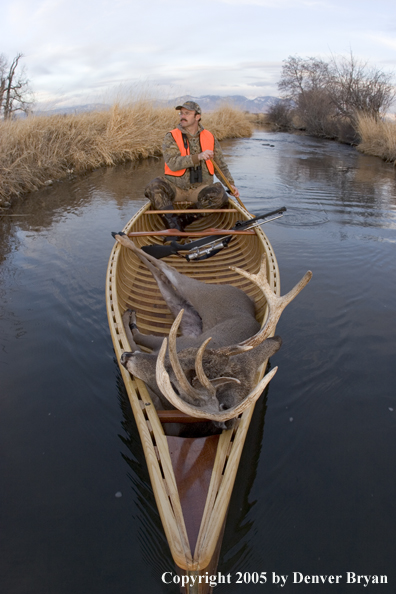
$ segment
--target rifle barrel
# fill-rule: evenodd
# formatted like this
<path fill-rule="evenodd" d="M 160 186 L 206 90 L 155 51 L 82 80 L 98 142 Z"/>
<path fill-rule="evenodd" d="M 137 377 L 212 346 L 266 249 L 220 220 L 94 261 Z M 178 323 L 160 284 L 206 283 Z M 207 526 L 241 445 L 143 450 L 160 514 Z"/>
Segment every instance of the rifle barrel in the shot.
<path fill-rule="evenodd" d="M 233 228 L 233 230 L 243 228 L 247 226 L 255 221 L 271 216 L 282 213 L 286 211 L 286 207 L 281 207 L 281 208 L 270 212 L 255 216 L 255 217 L 246 221 L 237 222 L 237 223 Z"/>

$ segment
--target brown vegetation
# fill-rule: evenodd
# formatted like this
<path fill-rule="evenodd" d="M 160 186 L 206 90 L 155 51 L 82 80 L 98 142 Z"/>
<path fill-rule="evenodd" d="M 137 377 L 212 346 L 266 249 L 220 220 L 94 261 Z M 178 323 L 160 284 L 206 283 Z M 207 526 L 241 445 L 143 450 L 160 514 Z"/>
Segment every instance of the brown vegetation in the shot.
<path fill-rule="evenodd" d="M 392 83 L 392 76 L 357 60 L 352 54 L 347 58 L 332 58 L 329 62 L 313 57 L 304 59 L 293 55 L 284 61 L 281 78 L 278 86 L 284 98 L 280 103 L 271 107 L 268 115 L 271 122 L 278 129 L 288 130 L 299 129 L 312 136 L 335 139 L 353 144 L 358 143 L 358 123 L 359 113 L 378 119 L 390 106 L 395 96 L 395 89 Z"/>
<path fill-rule="evenodd" d="M 270 127 L 270 124 L 267 113 L 255 113 L 245 112 L 246 117 L 250 123 L 254 125 L 255 126 L 259 126 Z"/>
<path fill-rule="evenodd" d="M 274 131 L 292 131 L 293 128 L 298 128 L 297 124 L 293 122 L 293 113 L 291 105 L 288 100 L 280 100 L 269 107 L 267 114 L 267 121 L 268 123 Z"/>
<path fill-rule="evenodd" d="M 225 104 L 215 111 L 204 114 L 203 113 L 202 120 L 203 125 L 211 131 L 215 135 L 218 140 L 222 140 L 226 138 L 240 138 L 252 136 L 253 126 L 247 117 L 245 113 L 238 109 L 229 105 Z"/>
<path fill-rule="evenodd" d="M 379 157 L 388 162 L 393 163 L 396 167 L 396 121 L 375 118 L 367 115 L 360 115 L 358 118 L 358 131 L 361 140 L 357 148 L 363 153 Z"/>
<path fill-rule="evenodd" d="M 84 113 L 74 115 L 32 116 L 22 120 L 6 121 L 0 122 L 0 206 L 7 206 L 12 198 L 26 192 L 36 190 L 51 181 L 62 179 L 72 172 L 78 173 L 101 167 L 161 154 L 161 146 L 164 135 L 178 123 L 178 113 L 172 108 L 161 108 L 148 101 L 142 101 L 126 106 L 115 105 L 108 111 Z M 252 135 L 253 126 L 242 112 L 232 107 L 225 106 L 218 110 L 204 115 L 203 124 L 216 135 L 219 140 L 234 137 L 244 137 Z"/>

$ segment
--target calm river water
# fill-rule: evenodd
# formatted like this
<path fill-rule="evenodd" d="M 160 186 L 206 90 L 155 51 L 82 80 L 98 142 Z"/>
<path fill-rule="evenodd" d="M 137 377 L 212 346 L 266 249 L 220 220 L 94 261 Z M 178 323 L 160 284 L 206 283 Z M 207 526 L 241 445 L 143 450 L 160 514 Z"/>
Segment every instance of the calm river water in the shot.
<path fill-rule="evenodd" d="M 257 408 L 231 504 L 219 569 L 232 575 L 233 584 L 220 586 L 214 591 L 235 594 L 279 591 L 271 572 L 288 577 L 283 592 L 396 592 L 395 545 L 396 523 L 396 298 L 396 170 L 375 158 L 366 157 L 347 146 L 303 137 L 257 131 L 251 139 L 222 143 L 245 205 L 254 213 L 286 205 L 288 211 L 282 220 L 264 226 L 278 259 L 284 293 L 310 268 L 314 273 L 312 281 L 284 313 L 277 328 L 284 344 L 271 363 L 280 369 Z M 59 183 L 27 197 L 0 224 L 0 334 L 1 398 L 0 402 L 1 478 L 1 592 L 8 594 L 88 594 L 172 593 L 178 590 L 161 582 L 161 573 L 174 570 L 150 490 L 146 468 L 112 348 L 105 311 L 104 284 L 107 262 L 113 242 L 110 231 L 120 230 L 143 203 L 143 187 L 163 169 L 160 160 L 95 171 L 85 177 Z M 293 571 L 305 575 L 340 575 L 339 585 L 293 585 Z M 347 573 L 388 576 L 388 587 L 347 584 Z M 267 585 L 236 584 L 237 573 L 267 572 Z"/>

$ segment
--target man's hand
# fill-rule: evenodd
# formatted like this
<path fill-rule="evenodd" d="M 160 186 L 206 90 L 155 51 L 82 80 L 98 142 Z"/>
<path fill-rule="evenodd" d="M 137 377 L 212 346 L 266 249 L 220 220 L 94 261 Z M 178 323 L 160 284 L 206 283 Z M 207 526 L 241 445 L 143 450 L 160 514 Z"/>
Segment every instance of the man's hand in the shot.
<path fill-rule="evenodd" d="M 237 198 L 241 197 L 240 196 L 239 192 L 237 188 L 235 186 L 231 185 L 232 191 L 233 191 L 233 195 Z"/>
<path fill-rule="evenodd" d="M 212 159 L 214 155 L 214 151 L 208 149 L 198 154 L 198 158 L 201 162 L 201 160 L 205 160 Z"/>

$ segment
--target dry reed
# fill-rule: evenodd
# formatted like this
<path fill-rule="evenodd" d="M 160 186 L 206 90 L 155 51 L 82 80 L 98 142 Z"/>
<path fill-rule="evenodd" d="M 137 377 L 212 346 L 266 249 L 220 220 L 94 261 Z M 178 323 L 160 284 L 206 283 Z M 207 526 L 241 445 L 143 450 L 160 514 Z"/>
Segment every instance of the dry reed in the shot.
<path fill-rule="evenodd" d="M 362 153 L 379 157 L 386 161 L 396 165 L 396 122 L 390 120 L 378 119 L 365 115 L 358 116 L 358 132 L 361 140 L 357 147 Z"/>
<path fill-rule="evenodd" d="M 129 105 L 123 106 L 116 104 L 107 111 L 84 113 L 72 115 L 34 116 L 23 120 L 0 122 L 0 206 L 7 206 L 13 198 L 26 192 L 35 190 L 55 180 L 62 179 L 72 172 L 80 173 L 104 166 L 110 166 L 124 162 L 161 155 L 161 147 L 164 135 L 178 123 L 178 115 L 173 108 L 158 107 L 148 101 L 142 101 Z M 253 127 L 242 112 L 229 106 L 224 107 L 203 117 L 203 124 L 220 140 L 227 138 L 251 136 Z"/>
<path fill-rule="evenodd" d="M 211 131 L 215 135 L 218 140 L 222 140 L 226 138 L 239 138 L 252 136 L 253 126 L 245 113 L 238 109 L 224 103 L 218 110 L 203 115 L 202 120 L 203 125 Z"/>
<path fill-rule="evenodd" d="M 247 112 L 245 115 L 249 122 L 253 124 L 255 126 L 265 127 L 270 128 L 271 126 L 267 113 L 253 113 Z"/>

